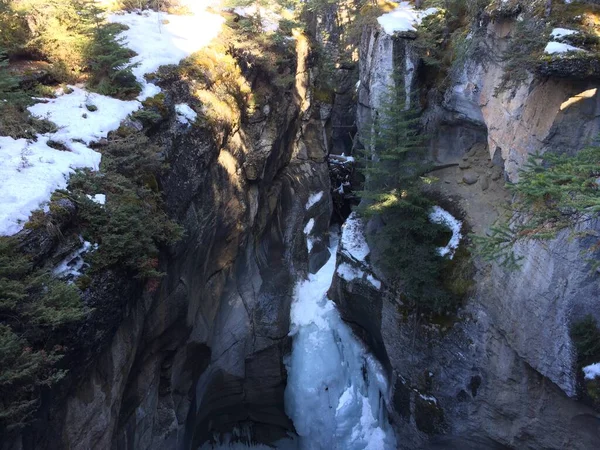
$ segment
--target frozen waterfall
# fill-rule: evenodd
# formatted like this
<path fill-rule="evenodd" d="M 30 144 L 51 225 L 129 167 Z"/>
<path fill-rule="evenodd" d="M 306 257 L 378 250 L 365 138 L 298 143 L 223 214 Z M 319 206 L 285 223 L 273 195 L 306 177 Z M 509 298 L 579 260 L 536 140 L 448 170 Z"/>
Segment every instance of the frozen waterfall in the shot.
<path fill-rule="evenodd" d="M 297 284 L 291 311 L 291 335 L 293 339 L 292 351 L 286 362 L 288 381 L 285 393 L 285 410 L 293 422 L 299 437 L 278 443 L 277 448 L 289 450 L 392 450 L 396 448 L 396 439 L 388 420 L 385 402 L 389 391 L 386 378 L 380 364 L 354 335 L 348 325 L 343 322 L 333 302 L 327 298 L 327 292 L 331 284 L 336 266 L 337 235 L 331 249 L 331 256 L 325 265 L 315 274 Z M 265 446 L 247 446 L 243 444 L 226 443 L 214 448 L 226 449 L 265 448 Z M 204 445 L 203 449 L 212 447 Z"/>
<path fill-rule="evenodd" d="M 396 440 L 388 420 L 384 399 L 389 391 L 386 378 L 378 361 L 366 351 L 365 347 L 353 334 L 348 325 L 343 322 L 333 302 L 326 295 L 335 273 L 337 241 L 333 243 L 329 260 L 317 273 L 298 283 L 291 313 L 293 344 L 292 352 L 287 362 L 288 382 L 285 394 L 286 412 L 294 422 L 298 435 L 298 449 L 303 450 L 360 450 L 367 449 L 380 450 L 396 448 Z"/>

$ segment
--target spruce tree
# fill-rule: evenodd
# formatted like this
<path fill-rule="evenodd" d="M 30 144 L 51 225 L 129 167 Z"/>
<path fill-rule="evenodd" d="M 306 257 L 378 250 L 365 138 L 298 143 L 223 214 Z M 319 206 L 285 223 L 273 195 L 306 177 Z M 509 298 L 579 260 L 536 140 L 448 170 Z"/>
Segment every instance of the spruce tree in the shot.
<path fill-rule="evenodd" d="M 437 249 L 448 229 L 443 225 L 431 223 L 429 217 L 432 203 L 423 192 L 423 181 L 421 177 L 426 171 L 425 158 L 425 137 L 421 130 L 419 109 L 414 105 L 415 94 L 407 94 L 399 76 L 395 76 L 390 86 L 383 96 L 369 132 L 362 140 L 372 146 L 365 153 L 365 181 L 360 210 L 366 216 L 378 215 L 385 225 L 373 238 L 374 244 L 382 255 L 381 264 L 391 278 L 399 281 L 404 302 L 420 310 L 437 313 L 443 312 L 453 305 L 456 299 L 444 289 L 441 273 L 445 261 L 438 253 Z"/>
<path fill-rule="evenodd" d="M 527 239 L 542 240 L 554 238 L 559 231 L 571 229 L 576 237 L 577 227 L 598 217 L 600 210 L 600 147 L 589 147 L 572 156 L 548 152 L 543 155 L 531 155 L 527 163 L 519 173 L 519 182 L 508 186 L 516 195 L 510 209 L 511 219 L 493 226 L 487 236 L 474 238 L 480 254 L 485 260 L 496 261 L 511 270 L 519 267 L 519 259 L 514 255 L 513 247 L 516 243 Z M 600 241 L 588 249 L 593 252 L 600 250 Z"/>

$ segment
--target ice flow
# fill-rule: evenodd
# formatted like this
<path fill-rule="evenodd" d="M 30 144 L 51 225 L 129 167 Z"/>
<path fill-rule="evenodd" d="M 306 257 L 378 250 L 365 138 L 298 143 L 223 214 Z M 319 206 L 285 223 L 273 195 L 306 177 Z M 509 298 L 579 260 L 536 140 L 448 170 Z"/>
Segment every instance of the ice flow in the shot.
<path fill-rule="evenodd" d="M 286 362 L 288 377 L 285 399 L 286 412 L 293 421 L 299 437 L 297 442 L 300 450 L 340 449 L 347 450 L 383 450 L 396 448 L 396 439 L 387 418 L 386 402 L 389 391 L 386 378 L 378 361 L 366 351 L 365 347 L 353 334 L 348 325 L 343 322 L 333 302 L 326 297 L 335 271 L 337 242 L 333 242 L 330 259 L 317 273 L 298 283 L 291 311 L 291 334 L 293 338 L 292 353 Z"/>

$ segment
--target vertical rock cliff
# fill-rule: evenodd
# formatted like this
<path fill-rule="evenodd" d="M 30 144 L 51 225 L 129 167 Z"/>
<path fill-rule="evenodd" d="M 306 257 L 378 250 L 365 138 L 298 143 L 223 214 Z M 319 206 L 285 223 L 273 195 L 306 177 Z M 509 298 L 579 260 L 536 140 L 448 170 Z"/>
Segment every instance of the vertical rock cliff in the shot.
<path fill-rule="evenodd" d="M 549 242 L 526 241 L 515 248 L 516 254 L 523 257 L 521 270 L 511 271 L 476 260 L 475 288 L 456 318 L 429 323 L 403 307 L 400 290 L 388 286 L 380 292 L 364 277 L 345 277 L 337 272 L 331 292 L 346 320 L 389 368 L 395 380 L 394 396 L 395 422 L 402 448 L 570 448 L 591 449 L 599 439 L 598 414 L 577 400 L 576 357 L 569 331 L 572 324 L 587 314 L 600 319 L 598 279 L 583 253 L 595 242 L 594 237 L 574 239 L 565 231 Z M 514 182 L 530 154 L 547 151 L 574 154 L 596 138 L 599 125 L 598 81 L 573 75 L 560 77 L 531 75 L 515 88 L 498 93 L 496 89 L 506 70 L 503 54 L 517 16 L 482 19 L 476 26 L 487 52 L 485 58 L 473 53 L 459 70 L 452 71 L 442 89 L 432 88 L 424 79 L 427 69 L 412 50 L 414 34 L 387 35 L 378 25 L 363 32 L 360 48 L 360 78 L 357 120 L 360 130 L 369 127 L 394 70 L 400 73 L 408 90 L 421 88 L 425 125 L 431 136 L 429 145 L 431 161 L 445 169 L 433 173 L 439 180 L 435 189 L 451 200 L 475 233 L 485 233 L 511 198 L 503 186 L 503 180 Z M 375 265 L 367 267 L 347 257 L 342 244 L 337 261 L 386 280 Z M 597 221 L 590 221 L 582 227 L 593 237 L 599 230 Z M 376 231 L 377 223 L 370 223 L 365 230 Z"/>

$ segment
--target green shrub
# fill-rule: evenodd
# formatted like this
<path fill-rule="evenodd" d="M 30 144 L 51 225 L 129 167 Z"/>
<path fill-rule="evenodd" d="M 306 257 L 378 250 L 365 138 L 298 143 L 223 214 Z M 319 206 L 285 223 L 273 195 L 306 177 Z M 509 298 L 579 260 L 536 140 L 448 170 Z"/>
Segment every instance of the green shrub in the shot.
<path fill-rule="evenodd" d="M 547 42 L 546 33 L 546 25 L 545 21 L 534 17 L 527 17 L 525 20 L 517 21 L 514 29 L 509 38 L 509 42 L 508 47 L 504 53 L 502 59 L 505 64 L 503 75 L 500 83 L 496 88 L 496 95 L 501 92 L 510 89 L 515 89 L 529 77 L 534 72 L 543 53 L 544 48 Z"/>
<path fill-rule="evenodd" d="M 0 421 L 0 428 L 20 426 L 30 421 L 40 402 L 41 387 L 56 384 L 67 372 L 57 365 L 67 349 L 58 344 L 62 329 L 82 320 L 88 312 L 81 302 L 78 292 L 74 287 L 54 278 L 42 268 L 34 267 L 28 257 L 20 250 L 18 241 L 11 237 L 0 237 Z"/>
<path fill-rule="evenodd" d="M 170 220 L 164 211 L 162 199 L 157 187 L 156 178 L 164 167 L 159 155 L 161 150 L 150 143 L 146 135 L 136 132 L 123 132 L 119 135 L 112 136 L 104 148 L 100 172 L 79 171 L 70 179 L 70 189 L 79 206 L 78 218 L 86 240 L 100 244 L 97 250 L 86 256 L 94 272 L 110 268 L 116 268 L 128 270 L 137 278 L 159 277 L 158 266 L 159 246 L 174 242 L 181 238 L 182 230 L 177 224 Z M 103 207 L 88 199 L 86 195 L 99 192 L 106 193 L 108 200 Z"/>
<path fill-rule="evenodd" d="M 140 88 L 131 71 L 132 66 L 127 63 L 134 53 L 122 46 L 122 40 L 115 36 L 123 29 L 123 25 L 106 23 L 97 2 L 90 0 L 8 0 L 0 4 L 0 47 L 6 50 L 9 56 L 27 57 L 33 59 L 42 59 L 51 63 L 51 73 L 57 82 L 77 82 L 87 78 L 90 88 L 107 95 L 114 95 L 128 99 L 138 93 Z"/>

